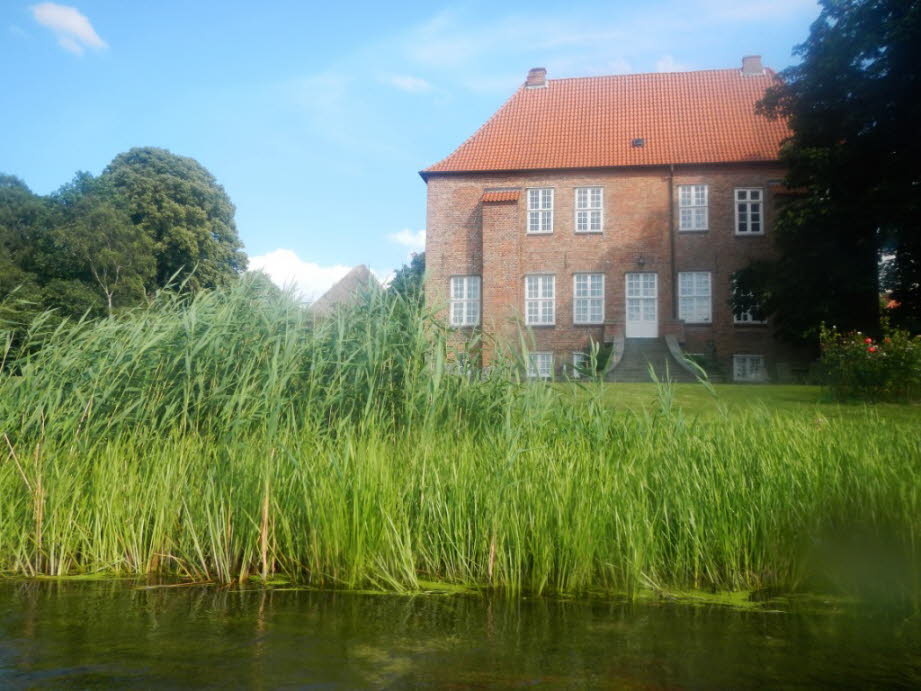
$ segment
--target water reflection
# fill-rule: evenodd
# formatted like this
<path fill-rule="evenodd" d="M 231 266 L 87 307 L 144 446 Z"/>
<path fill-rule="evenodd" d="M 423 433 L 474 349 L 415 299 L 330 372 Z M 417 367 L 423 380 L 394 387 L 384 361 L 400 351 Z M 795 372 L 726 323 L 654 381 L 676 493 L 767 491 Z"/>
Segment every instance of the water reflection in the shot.
<path fill-rule="evenodd" d="M 87 687 L 246 687 L 255 689 L 317 685 L 327 688 L 483 687 L 708 688 L 755 688 L 810 685 L 851 688 L 921 686 L 921 620 L 904 614 L 861 611 L 788 612 L 740 611 L 720 607 L 587 601 L 564 602 L 457 596 L 410 597 L 285 590 L 234 590 L 192 586 L 146 589 L 119 582 L 0 583 L 0 686 L 38 688 Z"/>

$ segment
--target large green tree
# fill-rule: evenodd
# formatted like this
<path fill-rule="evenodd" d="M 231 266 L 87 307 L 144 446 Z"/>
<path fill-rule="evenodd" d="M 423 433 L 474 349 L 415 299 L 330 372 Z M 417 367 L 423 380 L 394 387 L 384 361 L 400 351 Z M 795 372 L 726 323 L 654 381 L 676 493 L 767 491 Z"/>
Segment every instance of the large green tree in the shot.
<path fill-rule="evenodd" d="M 134 149 L 116 157 L 100 178 L 82 172 L 52 195 L 35 196 L 22 181 L 12 176 L 0 175 L 0 324 L 20 331 L 35 313 L 52 307 L 58 316 L 101 316 L 142 302 L 149 294 L 173 281 L 190 289 L 218 286 L 236 278 L 246 265 L 235 226 L 233 205 L 210 173 L 194 160 L 177 156 L 161 149 Z"/>
<path fill-rule="evenodd" d="M 87 173 L 78 173 L 73 182 L 63 187 L 53 196 L 55 220 L 42 239 L 47 250 L 40 255 L 52 265 L 43 267 L 41 275 L 55 275 L 65 280 L 78 281 L 98 292 L 108 313 L 111 317 L 116 307 L 136 305 L 156 288 L 155 277 L 157 259 L 153 240 L 133 224 L 125 208 L 126 204 L 116 196 L 103 179 L 95 179 Z"/>
<path fill-rule="evenodd" d="M 821 321 L 845 328 L 873 330 L 879 325 L 880 259 L 888 256 L 890 286 L 901 307 L 894 315 L 903 323 L 921 327 L 921 140 L 916 133 L 921 114 L 921 2 L 913 0 L 821 0 L 821 14 L 813 24 L 807 41 L 795 49 L 802 62 L 782 72 L 759 106 L 766 115 L 788 119 L 793 133 L 781 154 L 788 167 L 787 185 L 793 193 L 779 208 L 775 231 L 779 260 L 754 264 L 738 276 L 741 296 L 751 292 L 767 312 L 774 313 L 782 334 L 793 340 L 813 340 Z M 746 297 L 737 298 L 736 306 L 748 307 Z"/>
<path fill-rule="evenodd" d="M 425 253 L 412 253 L 410 262 L 397 270 L 389 284 L 388 289 L 391 293 L 398 294 L 407 299 L 421 303 L 424 299 Z"/>
<path fill-rule="evenodd" d="M 103 182 L 123 204 L 134 226 L 147 235 L 155 244 L 156 264 L 155 281 L 161 286 L 175 277 L 192 289 L 222 285 L 235 278 L 246 268 L 246 257 L 242 250 L 234 219 L 234 207 L 225 191 L 205 168 L 192 158 L 181 157 L 159 148 L 146 147 L 132 149 L 117 156 L 100 176 Z"/>

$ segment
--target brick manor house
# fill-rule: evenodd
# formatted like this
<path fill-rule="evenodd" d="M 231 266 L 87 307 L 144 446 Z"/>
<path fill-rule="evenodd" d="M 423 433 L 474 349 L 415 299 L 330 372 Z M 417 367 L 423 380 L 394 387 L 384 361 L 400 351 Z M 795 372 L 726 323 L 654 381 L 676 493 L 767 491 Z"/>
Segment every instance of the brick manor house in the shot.
<path fill-rule="evenodd" d="M 755 259 L 772 255 L 772 220 L 777 200 L 784 194 L 778 149 L 790 131 L 785 123 L 755 114 L 755 105 L 775 76 L 752 55 L 737 69 L 556 79 L 547 79 L 544 68 L 531 69 L 526 81 L 483 126 L 448 157 L 419 173 L 427 184 L 426 294 L 430 304 L 445 308 L 445 317 L 462 341 L 483 330 L 482 364 L 489 365 L 495 339 L 517 344 L 522 325 L 531 331 L 530 375 L 557 377 L 581 363 L 592 342 L 613 344 L 615 365 L 608 375 L 617 381 L 643 377 L 646 359 L 669 358 L 671 372 L 681 370 L 682 354 L 693 354 L 734 381 L 762 381 L 788 372 L 796 353 L 772 337 L 771 320 L 752 313 L 733 314 L 729 304 L 733 273 Z"/>

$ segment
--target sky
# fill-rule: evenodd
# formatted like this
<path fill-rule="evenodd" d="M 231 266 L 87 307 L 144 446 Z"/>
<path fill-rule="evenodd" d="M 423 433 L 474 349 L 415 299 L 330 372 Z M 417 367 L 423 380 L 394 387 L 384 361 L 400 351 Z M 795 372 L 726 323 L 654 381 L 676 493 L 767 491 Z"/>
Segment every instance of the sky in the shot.
<path fill-rule="evenodd" d="M 367 264 L 383 278 L 424 248 L 426 188 L 417 172 L 448 155 L 467 138 L 517 89 L 532 66 L 547 67 L 548 78 L 739 67 L 742 55 L 761 54 L 767 66 L 780 70 L 796 62 L 792 47 L 804 41 L 819 10 L 816 0 L 691 0 L 632 2 L 358 2 L 162 0 L 155 2 L 76 0 L 76 4 L 0 0 L 0 172 L 16 175 L 40 195 L 52 192 L 82 170 L 98 175 L 117 154 L 136 146 L 157 146 L 199 160 L 217 179 L 235 203 L 237 227 L 252 267 L 267 271 L 280 285 L 293 285 L 307 300 L 318 296 L 356 264 Z"/>

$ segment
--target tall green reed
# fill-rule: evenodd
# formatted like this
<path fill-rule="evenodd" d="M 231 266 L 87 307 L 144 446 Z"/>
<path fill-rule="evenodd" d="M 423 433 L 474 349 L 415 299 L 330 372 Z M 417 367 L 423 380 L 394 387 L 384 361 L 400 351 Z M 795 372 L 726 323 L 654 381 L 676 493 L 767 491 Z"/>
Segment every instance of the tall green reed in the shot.
<path fill-rule="evenodd" d="M 869 581 L 915 597 L 921 592 L 918 523 L 921 507 L 921 451 L 915 430 L 867 416 L 849 423 L 799 418 L 757 410 L 707 423 L 688 418 L 673 404 L 668 383 L 660 383 L 659 409 L 652 413 L 622 411 L 604 402 L 603 384 L 561 388 L 520 381 L 511 356 L 482 377 L 459 371 L 449 333 L 419 305 L 371 292 L 354 306 L 318 321 L 291 299 L 243 282 L 232 289 L 189 297 L 163 296 L 152 306 L 115 319 L 59 325 L 43 333 L 39 322 L 16 360 L 17 374 L 0 374 L 0 569 L 33 576 L 88 573 L 159 574 L 219 582 L 277 577 L 323 586 L 417 589 L 429 580 L 538 592 L 630 591 L 643 589 L 805 587 L 865 589 Z M 859 552 L 870 548 L 879 567 L 871 572 L 859 569 Z"/>

